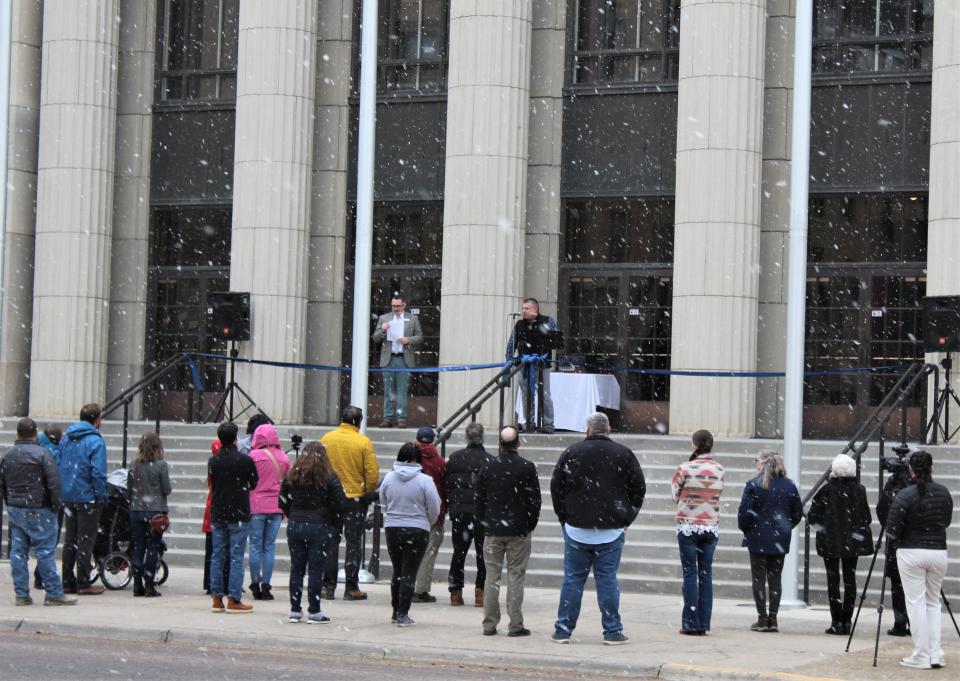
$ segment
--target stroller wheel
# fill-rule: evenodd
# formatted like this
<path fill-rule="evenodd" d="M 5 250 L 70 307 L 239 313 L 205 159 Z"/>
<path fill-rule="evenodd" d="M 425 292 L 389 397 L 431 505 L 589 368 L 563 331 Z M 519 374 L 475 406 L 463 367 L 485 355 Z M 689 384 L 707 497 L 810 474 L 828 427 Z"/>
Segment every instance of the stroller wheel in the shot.
<path fill-rule="evenodd" d="M 167 579 L 169 575 L 168 567 L 164 560 L 160 559 L 157 571 L 155 582 L 158 586 L 164 584 Z"/>
<path fill-rule="evenodd" d="M 101 580 L 106 588 L 112 590 L 122 590 L 132 581 L 132 566 L 127 555 L 120 552 L 111 553 L 101 564 L 99 571 Z"/>

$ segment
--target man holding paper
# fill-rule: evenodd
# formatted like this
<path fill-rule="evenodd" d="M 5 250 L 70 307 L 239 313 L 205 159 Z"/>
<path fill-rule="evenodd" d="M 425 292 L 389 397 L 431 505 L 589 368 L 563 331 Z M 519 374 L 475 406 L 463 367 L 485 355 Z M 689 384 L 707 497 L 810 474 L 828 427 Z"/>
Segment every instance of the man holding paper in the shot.
<path fill-rule="evenodd" d="M 423 337 L 419 319 L 405 312 L 405 301 L 398 295 L 391 300 L 391 312 L 380 316 L 377 323 L 377 327 L 372 337 L 373 341 L 381 343 L 380 368 L 411 369 L 416 366 L 416 356 L 413 348 L 421 342 Z M 407 405 L 410 377 L 409 371 L 388 371 L 383 373 L 384 395 L 384 415 L 379 427 L 407 427 Z"/>

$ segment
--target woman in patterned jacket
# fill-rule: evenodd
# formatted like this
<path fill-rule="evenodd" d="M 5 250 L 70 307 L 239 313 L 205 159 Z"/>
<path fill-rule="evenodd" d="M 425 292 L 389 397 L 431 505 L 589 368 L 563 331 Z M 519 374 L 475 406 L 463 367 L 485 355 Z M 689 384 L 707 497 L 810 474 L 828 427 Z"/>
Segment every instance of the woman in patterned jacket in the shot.
<path fill-rule="evenodd" d="M 672 498 L 678 506 L 676 517 L 678 545 L 683 573 L 683 596 L 682 627 L 679 633 L 685 635 L 704 635 L 709 631 L 712 611 L 712 562 L 719 535 L 720 497 L 723 489 L 724 469 L 712 456 L 713 438 L 709 431 L 699 430 L 692 435 L 693 451 L 688 461 L 679 465 L 672 481 Z"/>

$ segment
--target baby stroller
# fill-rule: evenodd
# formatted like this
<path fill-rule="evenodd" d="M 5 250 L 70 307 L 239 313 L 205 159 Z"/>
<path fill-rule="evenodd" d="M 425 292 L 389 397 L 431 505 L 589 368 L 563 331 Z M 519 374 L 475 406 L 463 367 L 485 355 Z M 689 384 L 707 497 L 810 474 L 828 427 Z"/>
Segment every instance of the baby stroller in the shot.
<path fill-rule="evenodd" d="M 129 585 L 133 577 L 133 570 L 130 558 L 132 543 L 129 520 L 129 504 L 126 497 L 127 469 L 118 469 L 109 476 L 107 482 L 108 500 L 101 516 L 98 533 L 93 552 L 97 567 L 96 572 L 106 588 L 112 590 L 122 590 Z M 168 578 L 168 566 L 162 558 L 167 546 L 163 542 L 160 549 L 160 558 L 155 583 L 161 586 Z"/>

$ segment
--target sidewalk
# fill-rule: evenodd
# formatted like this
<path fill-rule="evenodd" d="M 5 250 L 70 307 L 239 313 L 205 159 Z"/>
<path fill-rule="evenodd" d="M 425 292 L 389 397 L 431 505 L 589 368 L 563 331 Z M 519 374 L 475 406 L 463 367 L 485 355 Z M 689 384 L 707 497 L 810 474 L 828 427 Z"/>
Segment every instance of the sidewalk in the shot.
<path fill-rule="evenodd" d="M 871 667 L 876 618 L 875 605 L 865 604 L 850 654 L 843 652 L 847 638 L 822 634 L 830 619 L 825 608 L 780 611 L 781 634 L 750 633 L 749 626 L 756 616 L 751 603 L 719 599 L 714 605 L 713 630 L 709 636 L 693 638 L 678 635 L 681 597 L 624 593 L 621 606 L 628 646 L 603 647 L 594 591 L 586 592 L 579 626 L 570 645 L 557 645 L 550 640 L 557 606 L 558 590 L 527 588 L 524 603 L 525 625 L 533 631 L 532 637 L 516 639 L 505 636 L 506 621 L 501 622 L 501 636 L 481 636 L 481 610 L 469 606 L 454 608 L 446 604 L 446 585 L 434 583 L 437 604 L 414 604 L 411 613 L 418 626 L 401 629 L 390 623 L 389 585 L 381 583 L 365 587 L 370 595 L 368 602 L 324 601 L 324 611 L 333 621 L 327 625 L 287 624 L 286 575 L 276 575 L 273 602 L 253 602 L 256 611 L 245 616 L 210 613 L 210 599 L 201 593 L 202 571 L 182 568 L 172 569 L 160 599 L 133 599 L 131 589 L 81 599 L 77 606 L 68 608 L 14 607 L 8 561 L 0 564 L 0 632 L 33 632 L 203 646 L 260 647 L 403 660 L 455 662 L 468 665 L 567 670 L 609 675 L 672 679 L 843 679 L 847 681 L 897 679 L 915 672 L 899 667 L 897 659 L 911 653 L 911 641 L 882 635 L 878 667 Z M 960 641 L 944 611 L 944 645 L 947 667 L 932 674 L 952 678 L 960 664 Z M 884 617 L 884 632 L 891 622 L 889 610 Z M 42 603 L 43 593 L 33 592 L 36 603 Z"/>

